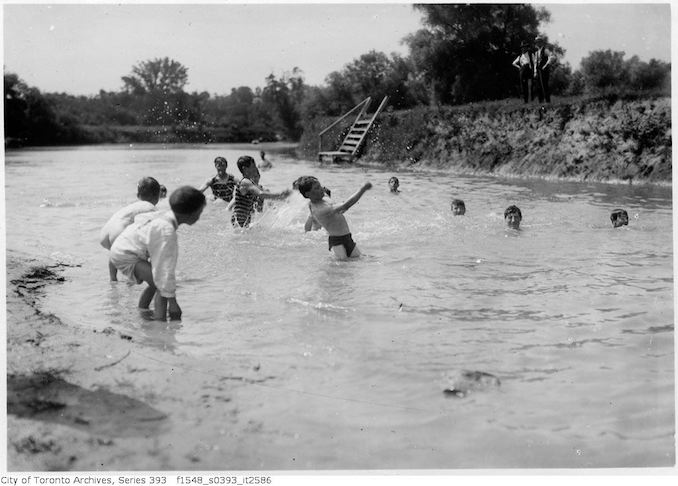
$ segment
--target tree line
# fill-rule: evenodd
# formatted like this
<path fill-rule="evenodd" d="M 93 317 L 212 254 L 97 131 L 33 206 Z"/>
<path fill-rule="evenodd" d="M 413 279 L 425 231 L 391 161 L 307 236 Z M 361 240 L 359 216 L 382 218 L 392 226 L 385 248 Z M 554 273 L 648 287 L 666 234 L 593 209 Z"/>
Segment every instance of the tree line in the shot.
<path fill-rule="evenodd" d="M 388 94 L 392 109 L 401 110 L 423 105 L 433 106 L 461 104 L 519 96 L 518 77 L 511 63 L 520 51 L 520 43 L 540 35 L 539 26 L 551 20 L 547 9 L 521 4 L 425 4 L 412 7 L 423 15 L 423 27 L 403 40 L 410 50 L 407 56 L 369 51 L 326 77 L 324 86 L 307 85 L 302 70 L 296 67 L 278 76 L 271 74 L 265 78 L 263 87 L 237 87 L 228 94 L 212 95 L 206 92 L 185 92 L 189 70 L 179 62 L 167 57 L 143 61 L 133 66 L 129 74 L 121 77 L 122 87 L 119 91 L 101 91 L 95 96 L 76 96 L 64 93 L 41 93 L 37 88 L 26 85 L 16 73 L 4 72 L 6 144 L 37 145 L 87 143 L 120 141 L 120 133 L 129 138 L 136 132 L 169 127 L 178 141 L 247 142 L 251 141 L 298 140 L 306 123 L 319 116 L 339 116 L 369 96 L 378 101 Z M 640 61 L 636 55 L 626 60 L 624 51 L 598 50 L 582 59 L 580 68 L 574 72 L 568 63 L 559 62 L 551 77 L 552 93 L 557 96 L 575 96 L 610 91 L 658 91 L 670 94 L 670 64 L 652 58 L 649 62 Z M 557 43 L 546 41 L 558 60 L 566 53 Z"/>

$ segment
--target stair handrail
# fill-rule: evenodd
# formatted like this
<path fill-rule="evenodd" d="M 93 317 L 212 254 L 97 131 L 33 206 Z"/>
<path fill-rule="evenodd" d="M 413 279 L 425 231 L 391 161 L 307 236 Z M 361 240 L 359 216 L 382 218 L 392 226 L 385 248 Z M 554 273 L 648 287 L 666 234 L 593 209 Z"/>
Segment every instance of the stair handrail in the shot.
<path fill-rule="evenodd" d="M 374 122 L 381 111 L 387 102 L 389 97 L 386 95 L 370 119 L 359 141 L 353 150 L 354 154 L 363 142 Z"/>
<path fill-rule="evenodd" d="M 357 119 L 359 119 L 361 115 L 365 112 L 366 108 L 371 100 L 371 97 L 367 97 L 367 98 L 359 103 L 350 110 L 340 118 L 319 133 L 319 152 L 322 152 L 322 136 L 328 131 L 344 119 L 358 108 L 362 106 L 362 112 L 358 115 Z"/>
<path fill-rule="evenodd" d="M 372 122 L 373 122 L 386 104 L 389 98 L 389 96 L 387 95 L 385 95 L 382 101 L 375 112 L 372 118 Z"/>

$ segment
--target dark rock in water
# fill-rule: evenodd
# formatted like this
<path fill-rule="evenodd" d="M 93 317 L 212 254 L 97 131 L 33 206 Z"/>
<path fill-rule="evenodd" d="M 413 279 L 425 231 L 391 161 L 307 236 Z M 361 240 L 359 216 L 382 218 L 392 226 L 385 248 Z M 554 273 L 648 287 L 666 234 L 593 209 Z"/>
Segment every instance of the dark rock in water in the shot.
<path fill-rule="evenodd" d="M 491 388 L 499 387 L 501 383 L 499 379 L 495 376 L 486 372 L 478 371 L 461 370 L 449 373 L 445 377 L 445 387 L 442 392 L 447 396 L 458 398 L 463 398 L 473 391 L 479 391 Z"/>

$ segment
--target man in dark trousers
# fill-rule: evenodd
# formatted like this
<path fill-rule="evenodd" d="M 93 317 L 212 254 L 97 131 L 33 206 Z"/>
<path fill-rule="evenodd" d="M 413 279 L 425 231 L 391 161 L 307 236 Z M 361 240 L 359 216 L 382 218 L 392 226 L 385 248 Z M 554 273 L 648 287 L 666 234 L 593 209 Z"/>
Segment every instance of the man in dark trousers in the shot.
<path fill-rule="evenodd" d="M 519 76 L 522 95 L 525 103 L 533 100 L 533 86 L 534 60 L 533 55 L 530 51 L 530 46 L 528 42 L 524 41 L 521 44 L 521 54 L 516 58 L 512 64 L 514 66 L 519 69 Z"/>
<path fill-rule="evenodd" d="M 535 38 L 536 49 L 534 56 L 534 82 L 536 86 L 540 103 L 545 102 L 550 103 L 550 97 L 549 80 L 551 68 L 552 68 L 555 61 L 555 58 L 545 45 L 544 40 L 540 35 Z"/>

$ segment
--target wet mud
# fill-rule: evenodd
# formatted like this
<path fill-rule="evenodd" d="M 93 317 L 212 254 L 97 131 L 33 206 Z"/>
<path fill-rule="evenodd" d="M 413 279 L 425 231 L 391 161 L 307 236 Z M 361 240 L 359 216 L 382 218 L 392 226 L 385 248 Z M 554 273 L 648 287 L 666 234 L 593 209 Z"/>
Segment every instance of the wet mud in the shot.
<path fill-rule="evenodd" d="M 103 389 L 95 390 L 88 390 L 68 382 L 58 376 L 49 372 L 42 372 L 31 375 L 7 375 L 7 412 L 19 417 L 61 424 L 87 431 L 93 434 L 114 437 L 146 437 L 159 433 L 167 415 L 142 402 L 124 395 L 113 393 Z"/>

